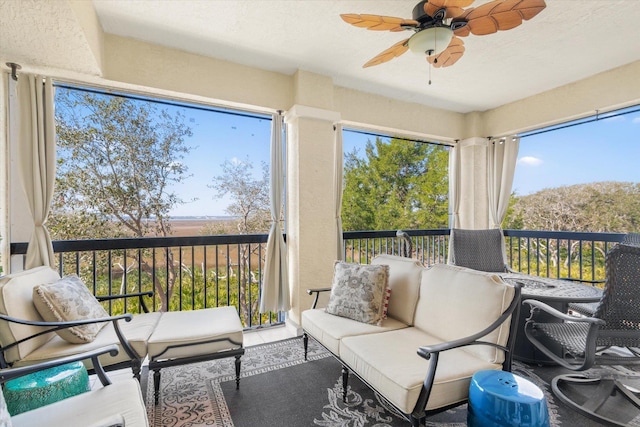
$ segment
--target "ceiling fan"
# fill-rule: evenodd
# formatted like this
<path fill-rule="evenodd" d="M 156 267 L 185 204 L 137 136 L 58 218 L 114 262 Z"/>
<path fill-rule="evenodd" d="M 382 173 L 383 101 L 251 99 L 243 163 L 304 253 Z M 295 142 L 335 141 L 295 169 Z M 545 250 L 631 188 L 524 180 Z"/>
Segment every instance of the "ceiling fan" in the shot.
<path fill-rule="evenodd" d="M 415 31 L 412 36 L 395 44 L 377 55 L 363 65 L 363 68 L 381 64 L 401 55 L 410 50 L 418 54 L 425 54 L 427 61 L 435 67 L 447 67 L 456 63 L 465 51 L 464 44 L 461 38 L 470 35 L 486 35 L 515 28 L 525 20 L 533 18 L 547 6 L 544 0 L 495 0 L 474 8 L 462 9 L 471 5 L 475 0 L 422 0 L 413 8 L 412 19 L 366 14 L 342 14 L 341 18 L 349 24 L 370 30 L 398 32 L 406 30 Z"/>

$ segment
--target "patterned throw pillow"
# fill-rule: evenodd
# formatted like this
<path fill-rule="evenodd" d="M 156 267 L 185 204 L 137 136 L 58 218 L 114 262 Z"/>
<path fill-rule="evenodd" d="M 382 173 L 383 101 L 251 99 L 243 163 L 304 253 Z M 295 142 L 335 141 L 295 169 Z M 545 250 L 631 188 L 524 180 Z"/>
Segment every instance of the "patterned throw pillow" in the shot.
<path fill-rule="evenodd" d="M 326 312 L 332 314 L 348 318 L 368 324 L 379 324 L 382 320 L 384 301 L 389 279 L 389 265 L 366 265 L 354 264 L 337 261 L 334 266 L 334 274 L 331 292 Z"/>
<path fill-rule="evenodd" d="M 102 318 L 109 316 L 102 306 L 90 292 L 78 276 L 71 275 L 64 277 L 53 283 L 35 286 L 33 290 L 33 302 L 37 310 L 45 321 L 69 321 Z M 60 337 L 71 343 L 85 343 L 92 342 L 101 329 L 105 326 L 106 322 L 76 326 L 56 331 Z"/>

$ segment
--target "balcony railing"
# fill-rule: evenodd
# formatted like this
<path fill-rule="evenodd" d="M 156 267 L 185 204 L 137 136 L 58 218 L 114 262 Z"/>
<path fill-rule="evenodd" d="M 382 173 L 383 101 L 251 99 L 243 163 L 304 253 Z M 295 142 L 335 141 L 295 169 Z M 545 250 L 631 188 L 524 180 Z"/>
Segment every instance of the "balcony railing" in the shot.
<path fill-rule="evenodd" d="M 283 321 L 283 313 L 259 313 L 258 308 L 267 234 L 248 235 L 219 235 L 213 236 L 53 241 L 59 275 L 75 273 L 81 277 L 95 295 L 110 295 L 137 292 L 154 291 L 153 297 L 148 297 L 147 306 L 157 311 L 189 310 L 223 306 L 235 306 L 246 328 L 276 325 Z M 516 271 L 540 276 L 572 279 L 595 284 L 604 281 L 604 257 L 613 245 L 623 239 L 623 233 L 587 233 L 505 230 L 506 250 L 509 265 Z M 399 248 L 395 230 L 344 232 L 345 260 L 366 264 L 379 254 L 397 254 Z M 438 263 L 445 263 L 447 259 L 449 229 L 430 230 L 405 230 L 411 239 L 413 248 L 412 256 L 427 266 Z M 124 312 L 137 313 L 142 311 L 138 298 L 109 301 L 108 311 L 114 315 Z M 26 254 L 27 243 L 12 243 L 11 255 Z"/>

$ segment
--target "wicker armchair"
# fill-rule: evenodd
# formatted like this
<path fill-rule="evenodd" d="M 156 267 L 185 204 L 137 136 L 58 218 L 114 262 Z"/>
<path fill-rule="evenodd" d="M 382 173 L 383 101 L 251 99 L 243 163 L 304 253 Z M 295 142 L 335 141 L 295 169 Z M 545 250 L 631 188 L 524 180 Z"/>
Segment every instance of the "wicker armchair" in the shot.
<path fill-rule="evenodd" d="M 511 272 L 507 266 L 506 259 L 504 237 L 502 230 L 498 228 L 494 229 L 482 229 L 474 230 L 453 228 L 450 233 L 449 258 L 449 264 L 460 266 L 482 271 L 491 272 Z"/>
<path fill-rule="evenodd" d="M 562 313 L 538 301 L 532 300 L 522 301 L 532 307 L 531 315 L 525 325 L 525 334 L 532 343 L 547 356 L 565 368 L 574 371 L 584 371 L 598 365 L 640 365 L 640 259 L 640 246 L 621 244 L 615 247 L 607 254 L 606 261 L 607 278 L 603 296 L 592 317 L 576 317 Z M 607 375 L 594 376 L 593 373 L 565 374 L 555 377 L 552 382 L 552 391 L 560 400 L 586 416 L 611 425 L 626 425 L 628 423 L 614 420 L 611 414 L 598 413 L 610 396 L 619 392 L 640 411 L 640 401 L 623 383 L 623 379 L 629 379 L 633 371 L 626 370 L 618 375 L 607 370 Z M 593 388 L 594 383 L 598 385 L 594 392 L 586 393 L 584 399 L 576 398 L 575 389 Z M 536 316 L 539 311 L 545 311 L 545 322 L 536 322 Z M 563 358 L 550 349 L 562 347 Z"/>
<path fill-rule="evenodd" d="M 401 230 L 397 230 L 396 234 L 398 249 L 398 256 L 406 257 L 410 258 L 412 257 L 413 247 L 411 237 L 405 232 Z"/>

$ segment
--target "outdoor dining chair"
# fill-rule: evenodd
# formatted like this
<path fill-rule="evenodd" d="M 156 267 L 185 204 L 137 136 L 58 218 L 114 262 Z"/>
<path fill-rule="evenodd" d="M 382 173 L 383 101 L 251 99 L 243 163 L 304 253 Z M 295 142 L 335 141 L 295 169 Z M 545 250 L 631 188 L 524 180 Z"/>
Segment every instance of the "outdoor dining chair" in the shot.
<path fill-rule="evenodd" d="M 502 230 L 498 228 L 494 229 L 479 229 L 475 230 L 467 229 L 459 229 L 453 228 L 450 233 L 449 256 L 449 263 L 455 265 L 487 272 L 510 272 L 506 262 L 504 238 Z"/>

